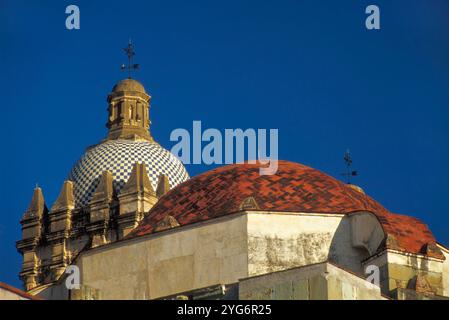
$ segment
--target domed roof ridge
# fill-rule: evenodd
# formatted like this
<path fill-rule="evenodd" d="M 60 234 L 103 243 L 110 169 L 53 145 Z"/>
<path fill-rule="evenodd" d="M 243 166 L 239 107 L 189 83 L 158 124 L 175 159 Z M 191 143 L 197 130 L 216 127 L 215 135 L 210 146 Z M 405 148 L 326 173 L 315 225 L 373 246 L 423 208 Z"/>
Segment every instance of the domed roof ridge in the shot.
<path fill-rule="evenodd" d="M 192 220 L 203 220 L 238 211 L 241 202 L 248 197 L 254 197 L 262 211 L 279 211 L 325 213 L 347 213 L 359 210 L 383 213 L 388 212 L 383 206 L 366 195 L 352 189 L 342 182 L 320 171 L 299 163 L 279 159 L 277 173 L 273 175 L 259 175 L 260 164 L 232 164 L 214 169 L 194 177 L 165 194 L 151 210 L 148 219 L 159 214 L 168 214 L 180 219 L 180 222 Z"/>
<path fill-rule="evenodd" d="M 143 85 L 143 84 L 136 80 L 131 78 L 127 78 L 120 81 L 116 84 L 114 86 L 112 90 L 112 92 L 131 91 L 146 93 L 146 91 Z"/>
<path fill-rule="evenodd" d="M 233 164 L 213 169 L 192 178 L 180 184 L 161 197 L 135 230 L 130 234 L 129 238 L 146 235 L 158 231 L 157 226 L 161 220 L 168 216 L 173 217 L 181 226 L 216 218 L 243 211 L 288 212 L 330 214 L 353 214 L 364 211 L 373 213 L 376 217 L 389 237 L 393 236 L 397 242 L 394 247 L 388 244 L 387 248 L 416 253 L 422 253 L 423 248 L 429 244 L 435 243 L 435 239 L 426 225 L 411 217 L 392 214 L 379 203 L 365 194 L 330 176 L 320 171 L 301 164 L 283 160 L 278 160 L 278 171 L 273 175 L 259 175 L 260 164 Z M 249 198 L 254 206 L 242 206 Z M 408 231 L 405 235 L 403 230 Z"/>

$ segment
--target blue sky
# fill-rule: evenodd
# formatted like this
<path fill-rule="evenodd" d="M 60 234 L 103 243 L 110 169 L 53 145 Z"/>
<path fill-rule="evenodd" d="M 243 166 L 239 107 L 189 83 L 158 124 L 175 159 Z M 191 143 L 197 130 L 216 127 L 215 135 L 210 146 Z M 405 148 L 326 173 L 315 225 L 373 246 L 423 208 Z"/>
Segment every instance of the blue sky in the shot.
<path fill-rule="evenodd" d="M 415 216 L 427 223 L 440 242 L 449 244 L 449 40 L 449 2 L 445 0 L 369 1 L 289 1 L 119 1 L 31 1 L 3 0 L 0 4 L 0 58 L 2 69 L 0 75 L 3 149 L 0 191 L 2 207 L 0 215 L 0 280 L 19 287 L 20 256 L 15 249 L 15 241 L 20 238 L 20 219 L 30 200 L 36 182 L 42 187 L 48 207 L 53 203 L 72 166 L 88 146 L 99 142 L 106 134 L 106 97 L 115 83 L 126 76 L 118 67 L 127 60 L 122 51 L 130 37 L 135 42 L 136 60 L 142 66 L 134 77 L 143 83 L 152 96 L 152 134 L 165 148 L 171 148 L 170 133 L 174 128 L 192 128 L 192 120 L 201 120 L 204 128 L 279 128 L 279 158 L 307 164 L 340 179 L 344 170 L 343 153 L 349 148 L 360 176 L 353 181 L 391 211 Z M 365 28 L 365 6 L 376 3 L 381 9 L 381 30 L 369 31 Z M 70 4 L 78 5 L 81 12 L 81 29 L 68 31 L 65 27 L 65 7 Z M 187 165 L 192 177 L 211 168 L 203 165 Z"/>

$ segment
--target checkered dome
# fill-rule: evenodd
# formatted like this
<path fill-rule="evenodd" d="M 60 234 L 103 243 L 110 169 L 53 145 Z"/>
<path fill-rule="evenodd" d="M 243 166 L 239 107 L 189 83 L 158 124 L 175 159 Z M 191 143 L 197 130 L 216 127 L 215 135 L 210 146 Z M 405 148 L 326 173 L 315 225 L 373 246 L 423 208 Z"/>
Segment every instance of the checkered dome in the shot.
<path fill-rule="evenodd" d="M 76 207 L 81 207 L 88 204 L 99 182 L 99 179 L 102 173 L 107 170 L 111 172 L 113 176 L 113 186 L 118 194 L 126 183 L 136 162 L 145 163 L 148 175 L 155 191 L 160 174 L 164 174 L 169 178 L 170 189 L 190 178 L 180 160 L 167 150 L 160 146 L 158 143 L 145 141 L 115 140 L 110 140 L 89 148 L 81 158 L 75 165 L 69 175 L 69 180 L 73 181 L 74 185 L 74 194 Z"/>

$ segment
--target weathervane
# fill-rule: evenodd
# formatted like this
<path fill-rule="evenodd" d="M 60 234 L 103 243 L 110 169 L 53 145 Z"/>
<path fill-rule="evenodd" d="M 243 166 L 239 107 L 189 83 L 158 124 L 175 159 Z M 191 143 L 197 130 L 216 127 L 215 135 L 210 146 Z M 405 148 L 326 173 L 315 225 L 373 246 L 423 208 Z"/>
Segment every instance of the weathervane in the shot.
<path fill-rule="evenodd" d="M 351 169 L 352 161 L 349 150 L 348 149 L 345 153 L 344 160 L 346 164 L 347 168 L 347 169 L 346 173 L 343 173 L 342 175 L 347 177 L 347 184 L 350 184 L 351 182 L 350 180 L 352 176 L 356 176 L 358 175 L 357 171 L 354 171 Z"/>
<path fill-rule="evenodd" d="M 128 69 L 128 78 L 131 79 L 131 71 L 139 69 L 139 64 L 132 64 L 132 59 L 135 54 L 134 47 L 130 39 L 127 47 L 122 50 L 124 50 L 128 57 L 128 65 L 122 64 L 121 67 L 122 70 L 127 69 Z"/>

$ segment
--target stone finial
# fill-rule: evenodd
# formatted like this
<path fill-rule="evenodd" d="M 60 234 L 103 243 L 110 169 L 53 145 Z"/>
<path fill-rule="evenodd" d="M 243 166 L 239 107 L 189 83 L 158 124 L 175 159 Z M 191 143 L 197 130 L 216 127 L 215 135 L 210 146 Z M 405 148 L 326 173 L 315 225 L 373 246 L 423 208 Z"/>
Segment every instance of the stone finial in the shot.
<path fill-rule="evenodd" d="M 37 255 L 36 250 L 42 235 L 42 217 L 48 213 L 48 210 L 46 206 L 41 188 L 35 187 L 32 199 L 28 208 L 25 212 L 21 221 L 22 229 L 22 239 L 16 242 L 16 246 L 18 250 L 23 256 L 22 268 L 20 273 L 20 277 L 24 283 L 26 290 L 29 290 L 38 285 L 38 273 L 39 259 Z"/>
<path fill-rule="evenodd" d="M 118 229 L 117 235 L 119 239 L 121 239 L 134 229 L 144 216 L 154 205 L 157 201 L 156 193 L 155 192 L 148 177 L 145 164 L 135 163 L 130 176 L 127 182 L 118 195 L 119 205 L 119 215 L 117 219 Z"/>
<path fill-rule="evenodd" d="M 47 209 L 41 188 L 37 187 L 34 190 L 33 196 L 28 208 L 25 212 L 23 216 L 23 219 L 35 218 L 39 218 L 43 216 L 44 212 L 48 210 Z"/>
<path fill-rule="evenodd" d="M 389 249 L 398 249 L 400 248 L 398 242 L 397 238 L 393 235 L 391 234 L 387 234 L 385 241 L 385 247 Z"/>
<path fill-rule="evenodd" d="M 159 222 L 157 224 L 155 228 L 155 230 L 156 232 L 165 230 L 173 228 L 180 226 L 179 222 L 172 216 L 171 215 L 167 215 Z"/>
<path fill-rule="evenodd" d="M 51 212 L 57 211 L 60 210 L 73 209 L 74 207 L 73 183 L 73 182 L 69 180 L 68 180 L 66 181 L 65 181 L 59 195 L 57 199 L 54 203 L 51 208 Z"/>
<path fill-rule="evenodd" d="M 255 197 L 247 197 L 241 202 L 240 206 L 240 210 L 259 210 L 259 206 L 254 198 Z"/>
<path fill-rule="evenodd" d="M 427 243 L 423 248 L 424 251 L 427 256 L 436 257 L 436 258 L 445 259 L 445 257 L 443 253 L 438 247 L 435 243 Z"/>
<path fill-rule="evenodd" d="M 90 233 L 91 247 L 95 247 L 103 245 L 110 242 L 114 238 L 114 234 L 110 228 L 110 219 L 111 207 L 114 205 L 112 200 L 114 196 L 113 179 L 112 173 L 108 171 L 104 171 L 100 177 L 99 182 L 89 204 L 90 208 L 90 220 L 86 227 L 87 231 Z"/>
<path fill-rule="evenodd" d="M 75 206 L 73 191 L 73 182 L 68 180 L 64 182 L 59 195 L 57 199 L 52 206 L 49 215 L 49 226 L 50 224 L 49 232 L 45 236 L 48 242 L 52 243 L 52 246 L 56 245 L 62 240 L 68 238 L 68 233 L 71 228 L 71 213 Z M 53 258 L 55 258 L 56 254 L 53 254 Z"/>
<path fill-rule="evenodd" d="M 20 222 L 22 226 L 22 239 L 17 242 L 17 248 L 23 255 L 24 253 L 34 251 L 26 257 L 29 261 L 35 261 L 30 258 L 34 253 L 35 249 L 42 234 L 42 225 L 44 220 L 42 216 L 47 215 L 48 212 L 41 189 L 37 187 L 34 190 L 32 199 L 28 208 L 25 212 Z"/>
<path fill-rule="evenodd" d="M 164 174 L 161 174 L 159 177 L 156 192 L 156 196 L 159 198 L 165 194 L 170 190 L 170 186 L 168 177 Z"/>
<path fill-rule="evenodd" d="M 133 168 L 129 178 L 127 182 L 120 192 L 122 195 L 124 194 L 136 192 L 144 192 L 154 196 L 156 195 L 148 176 L 145 164 L 136 162 Z"/>
<path fill-rule="evenodd" d="M 365 194 L 364 190 L 359 186 L 357 185 L 351 184 L 347 184 L 348 187 L 352 188 L 352 189 L 357 191 L 363 194 Z"/>
<path fill-rule="evenodd" d="M 110 201 L 112 198 L 114 193 L 113 184 L 113 178 L 112 173 L 108 171 L 104 171 L 102 175 L 100 176 L 100 180 L 98 184 L 92 197 L 91 202 L 92 203 L 100 201 Z"/>

